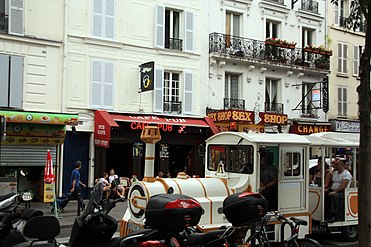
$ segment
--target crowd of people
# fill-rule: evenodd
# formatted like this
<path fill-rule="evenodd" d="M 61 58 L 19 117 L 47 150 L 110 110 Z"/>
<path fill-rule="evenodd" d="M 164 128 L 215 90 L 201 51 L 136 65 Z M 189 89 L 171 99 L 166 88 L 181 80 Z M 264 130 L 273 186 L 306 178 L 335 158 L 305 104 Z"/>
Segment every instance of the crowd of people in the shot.
<path fill-rule="evenodd" d="M 115 173 L 114 169 L 110 169 L 109 174 L 105 172 L 102 173 L 101 177 L 96 179 L 95 182 L 98 183 L 102 184 L 104 194 L 105 198 L 116 197 L 120 197 L 126 199 L 127 197 L 127 192 L 128 192 L 131 181 L 127 179 L 124 180 L 126 181 L 120 181 L 120 177 L 116 174 Z"/>

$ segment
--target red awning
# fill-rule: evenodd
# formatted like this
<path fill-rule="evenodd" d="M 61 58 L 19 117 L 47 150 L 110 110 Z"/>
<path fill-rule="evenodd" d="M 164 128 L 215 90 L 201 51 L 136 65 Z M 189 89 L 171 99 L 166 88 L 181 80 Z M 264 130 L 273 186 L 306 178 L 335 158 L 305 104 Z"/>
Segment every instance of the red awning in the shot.
<path fill-rule="evenodd" d="M 119 127 L 118 122 L 137 122 L 150 124 L 177 125 L 184 126 L 205 127 L 210 128 L 213 134 L 215 134 L 219 132 L 218 128 L 211 119 L 207 117 L 201 118 L 175 117 L 170 117 L 151 115 L 120 114 L 111 114 L 106 111 L 102 110 L 97 110 L 95 113 L 95 124 L 94 141 L 95 145 L 108 148 L 109 146 L 110 135 L 111 127 Z"/>

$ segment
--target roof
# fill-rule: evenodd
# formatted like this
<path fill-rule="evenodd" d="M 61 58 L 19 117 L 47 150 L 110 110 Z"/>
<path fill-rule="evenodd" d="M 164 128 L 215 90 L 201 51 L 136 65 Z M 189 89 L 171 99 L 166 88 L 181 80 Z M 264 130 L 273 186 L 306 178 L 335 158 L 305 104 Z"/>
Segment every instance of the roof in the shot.
<path fill-rule="evenodd" d="M 357 133 L 351 133 L 331 132 L 323 132 L 319 133 L 315 133 L 307 136 L 307 139 L 311 142 L 310 146 L 319 146 L 338 147 L 358 147 L 359 145 L 359 134 Z"/>
<path fill-rule="evenodd" d="M 207 143 L 219 143 L 221 144 L 226 143 L 230 144 L 232 142 L 238 144 L 238 141 L 242 138 L 252 143 L 263 144 L 311 144 L 306 137 L 295 134 L 277 133 L 255 133 L 237 132 L 233 132 L 230 131 L 218 133 L 206 140 Z"/>

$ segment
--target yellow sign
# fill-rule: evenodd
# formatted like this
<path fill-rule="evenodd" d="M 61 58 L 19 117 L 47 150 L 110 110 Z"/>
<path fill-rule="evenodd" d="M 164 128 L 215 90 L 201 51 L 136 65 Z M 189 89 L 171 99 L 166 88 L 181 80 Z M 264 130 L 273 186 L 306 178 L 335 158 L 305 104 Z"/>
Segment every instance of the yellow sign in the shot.
<path fill-rule="evenodd" d="M 48 184 L 44 183 L 44 202 L 53 202 L 54 200 L 54 188 L 55 184 L 53 183 Z"/>

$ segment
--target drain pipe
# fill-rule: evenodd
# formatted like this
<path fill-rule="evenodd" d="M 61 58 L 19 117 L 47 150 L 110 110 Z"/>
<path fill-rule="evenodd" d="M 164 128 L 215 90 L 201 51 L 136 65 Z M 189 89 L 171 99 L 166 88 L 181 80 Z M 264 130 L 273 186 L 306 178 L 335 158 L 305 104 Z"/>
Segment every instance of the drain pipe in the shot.
<path fill-rule="evenodd" d="M 141 135 L 140 137 L 142 141 L 146 143 L 145 160 L 144 176 L 143 181 L 148 182 L 153 182 L 155 181 L 154 174 L 154 170 L 155 148 L 155 144 L 161 140 L 161 137 L 160 132 L 158 127 L 154 126 L 146 126 L 142 131 Z"/>

